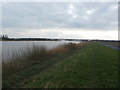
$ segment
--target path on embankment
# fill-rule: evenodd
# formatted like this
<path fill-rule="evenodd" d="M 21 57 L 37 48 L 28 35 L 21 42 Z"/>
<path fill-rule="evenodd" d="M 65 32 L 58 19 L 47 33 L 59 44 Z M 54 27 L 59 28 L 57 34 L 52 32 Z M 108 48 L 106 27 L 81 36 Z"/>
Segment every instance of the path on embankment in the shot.
<path fill-rule="evenodd" d="M 105 42 L 99 42 L 105 46 L 109 47 L 113 49 L 118 50 L 120 51 L 120 48 L 117 47 L 109 44 L 103 43 Z"/>
<path fill-rule="evenodd" d="M 85 47 L 75 51 L 70 55 L 69 55 L 50 67 L 51 68 L 49 68 L 35 76 L 35 78 L 32 78 L 31 81 L 24 85 L 25 87 L 34 88 L 73 88 L 117 88 L 118 86 L 118 50 L 115 50 L 98 43 L 93 42 L 86 46 Z"/>

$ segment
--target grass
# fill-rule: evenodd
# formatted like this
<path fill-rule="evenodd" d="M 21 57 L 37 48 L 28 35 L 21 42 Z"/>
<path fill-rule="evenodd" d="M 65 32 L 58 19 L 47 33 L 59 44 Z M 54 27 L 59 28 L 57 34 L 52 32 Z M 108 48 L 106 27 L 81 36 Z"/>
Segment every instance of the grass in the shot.
<path fill-rule="evenodd" d="M 92 43 L 82 49 L 77 50 L 73 53 L 72 54 L 67 56 L 68 57 L 61 58 L 64 59 L 60 61 L 55 64 L 51 67 L 41 72 L 32 78 L 29 82 L 24 85 L 24 87 L 35 88 L 117 88 L 119 87 L 118 78 L 118 51 L 104 46 L 97 43 Z M 58 56 L 57 60 L 59 58 Z"/>
<path fill-rule="evenodd" d="M 5 60 L 8 62 L 4 62 L 3 60 L 2 70 L 3 68 L 2 76 L 3 74 L 3 87 L 19 87 L 23 86 L 23 84 L 29 81 L 29 80 L 40 72 L 41 72 L 45 69 L 49 67 L 59 61 L 63 58 L 65 57 L 71 52 L 78 48 L 83 47 L 89 43 L 82 42 L 84 43 L 75 44 L 71 43 L 62 45 L 50 50 L 47 49 L 43 46 L 39 47 L 34 45 L 33 46 L 32 48 L 28 48 L 24 51 L 17 51 L 14 53 L 12 58 L 8 60 Z"/>
<path fill-rule="evenodd" d="M 84 43 L 74 45 L 72 44 L 61 46 L 62 48 L 58 47 L 58 48 L 51 50 L 48 51 L 54 56 L 44 61 L 43 62 L 30 65 L 28 68 L 21 69 L 14 73 L 9 76 L 5 77 L 3 81 L 3 87 L 13 87 L 32 88 L 117 88 L 119 87 L 118 78 L 118 63 L 119 65 L 118 58 L 118 51 L 102 45 L 103 44 L 92 42 L 88 44 Z"/>

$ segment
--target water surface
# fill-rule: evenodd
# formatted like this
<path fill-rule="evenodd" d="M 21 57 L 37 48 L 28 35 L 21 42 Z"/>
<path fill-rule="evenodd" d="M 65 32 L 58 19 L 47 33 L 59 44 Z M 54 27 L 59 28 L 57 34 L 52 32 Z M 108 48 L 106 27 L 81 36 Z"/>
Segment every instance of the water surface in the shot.
<path fill-rule="evenodd" d="M 63 44 L 72 42 L 77 43 L 79 42 L 71 41 L 1 41 L 2 43 L 2 52 L 1 50 L 2 54 L 2 58 L 5 59 L 7 59 L 12 56 L 13 52 L 20 51 L 22 51 L 29 47 L 29 48 L 33 46 L 34 45 L 40 46 L 44 46 L 48 49 L 54 48 L 58 46 L 58 45 L 62 45 Z"/>

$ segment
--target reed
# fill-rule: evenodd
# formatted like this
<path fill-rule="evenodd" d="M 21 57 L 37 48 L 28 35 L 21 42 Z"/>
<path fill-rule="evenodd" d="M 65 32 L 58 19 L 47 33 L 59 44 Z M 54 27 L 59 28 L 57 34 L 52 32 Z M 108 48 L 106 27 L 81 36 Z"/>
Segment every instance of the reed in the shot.
<path fill-rule="evenodd" d="M 48 49 L 44 46 L 40 46 L 34 45 L 30 48 L 29 46 L 27 49 L 19 51 L 15 50 L 17 51 L 13 52 L 12 57 L 11 57 L 7 60 L 3 60 L 2 65 L 2 70 L 3 68 L 2 73 L 4 79 L 5 77 L 10 75 L 20 70 L 24 70 L 24 68 L 26 68 L 34 64 L 38 64 L 39 62 L 39 64 L 45 61 L 50 59 L 51 58 L 55 56 L 61 55 L 71 51 L 72 50 L 83 47 L 84 46 L 88 44 L 88 42 L 84 42 L 76 44 L 74 43 L 70 43 L 62 45 L 60 45 L 57 47 L 52 49 Z"/>

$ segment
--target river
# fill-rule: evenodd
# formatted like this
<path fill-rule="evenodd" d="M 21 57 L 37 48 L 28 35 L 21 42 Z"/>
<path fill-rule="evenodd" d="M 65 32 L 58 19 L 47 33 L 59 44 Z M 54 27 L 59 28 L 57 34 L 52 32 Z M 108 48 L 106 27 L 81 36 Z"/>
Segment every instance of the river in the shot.
<path fill-rule="evenodd" d="M 33 46 L 34 45 L 40 46 L 44 46 L 48 49 L 54 48 L 58 46 L 59 45 L 61 45 L 67 43 L 72 43 L 70 42 L 74 43 L 78 43 L 81 41 L 78 42 L 74 41 L 0 41 L 1 42 L 2 42 L 2 51 L 1 50 L 0 52 L 2 52 L 2 60 L 3 59 L 7 59 L 12 56 L 13 52 L 18 51 L 22 51 L 29 47 L 29 48 Z"/>

